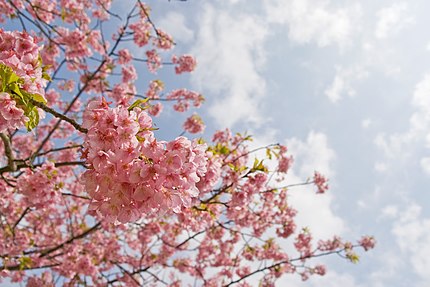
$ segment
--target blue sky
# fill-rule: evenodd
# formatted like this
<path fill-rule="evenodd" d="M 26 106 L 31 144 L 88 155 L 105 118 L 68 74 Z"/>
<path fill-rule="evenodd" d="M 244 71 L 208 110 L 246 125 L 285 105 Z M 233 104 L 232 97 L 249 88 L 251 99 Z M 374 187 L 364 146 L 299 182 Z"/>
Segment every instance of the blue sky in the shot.
<path fill-rule="evenodd" d="M 292 191 L 291 200 L 300 211 L 299 222 L 313 230 L 315 237 L 326 237 L 336 233 L 350 239 L 358 238 L 362 234 L 372 234 L 377 238 L 377 249 L 363 255 L 358 265 L 350 264 L 338 258 L 326 258 L 330 272 L 323 278 L 316 278 L 304 283 L 294 277 L 285 277 L 279 282 L 279 286 L 396 286 L 430 286 L 430 204 L 428 187 L 430 172 L 430 35 L 429 2 L 424 0 L 404 1 L 265 0 L 259 1 L 232 0 L 206 1 L 189 0 L 185 2 L 150 1 L 154 23 L 171 33 L 177 42 L 176 53 L 190 53 L 197 57 L 199 67 L 192 75 L 175 77 L 164 69 L 156 76 L 168 78 L 172 86 L 192 88 L 203 93 L 208 101 L 199 111 L 207 125 L 206 137 L 218 128 L 229 127 L 236 131 L 247 131 L 255 136 L 255 145 L 276 142 L 286 143 L 295 158 L 294 168 L 289 177 L 290 182 L 306 179 L 316 169 L 330 177 L 331 190 L 326 196 L 316 197 L 310 189 L 299 189 Z M 163 136 L 175 135 L 177 128 L 172 127 L 173 113 L 157 120 Z"/>

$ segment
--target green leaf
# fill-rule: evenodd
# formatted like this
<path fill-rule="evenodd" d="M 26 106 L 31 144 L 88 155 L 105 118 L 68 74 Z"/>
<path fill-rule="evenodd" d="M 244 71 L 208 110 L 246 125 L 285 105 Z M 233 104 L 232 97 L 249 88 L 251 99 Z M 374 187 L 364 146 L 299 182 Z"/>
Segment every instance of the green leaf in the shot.
<path fill-rule="evenodd" d="M 11 83 L 10 85 L 9 83 L 8 89 L 9 91 L 7 92 L 13 92 L 11 93 L 10 93 L 14 99 L 17 99 L 17 95 L 21 101 L 24 105 L 26 102 L 20 88 L 19 87 L 16 83 Z"/>
<path fill-rule="evenodd" d="M 259 161 L 257 158 L 255 158 L 253 166 L 250 172 L 260 171 L 265 172 L 267 172 L 268 171 L 266 166 L 263 163 L 264 160 Z"/>
<path fill-rule="evenodd" d="M 138 107 L 143 104 L 149 101 L 149 98 L 145 98 L 147 99 L 139 99 L 134 102 L 128 109 L 130 111 L 134 109 L 136 107 Z"/>
<path fill-rule="evenodd" d="M 347 253 L 346 256 L 352 263 L 357 264 L 359 261 L 359 256 L 355 253 Z"/>
<path fill-rule="evenodd" d="M 30 268 L 32 265 L 32 259 L 29 257 L 26 256 L 19 258 L 19 269 L 22 270 L 27 269 L 25 268 Z"/>
<path fill-rule="evenodd" d="M 0 63 L 0 72 L 1 84 L 2 92 L 8 92 L 8 88 L 9 84 L 16 82 L 18 82 L 20 78 L 15 74 L 11 68 L 2 63 Z"/>
<path fill-rule="evenodd" d="M 45 73 L 42 73 L 42 78 L 46 80 L 51 82 L 52 80 L 52 79 L 49 74 Z"/>
<path fill-rule="evenodd" d="M 47 102 L 44 97 L 38 94 L 31 94 L 33 100 L 40 103 L 46 104 Z"/>
<path fill-rule="evenodd" d="M 269 160 L 273 159 L 272 158 L 272 153 L 271 149 L 267 148 L 266 149 L 266 155 Z"/>
<path fill-rule="evenodd" d="M 29 119 L 25 124 L 28 131 L 30 131 L 38 125 L 39 121 L 39 115 L 38 111 L 36 107 L 34 107 L 26 114 L 25 114 Z"/>

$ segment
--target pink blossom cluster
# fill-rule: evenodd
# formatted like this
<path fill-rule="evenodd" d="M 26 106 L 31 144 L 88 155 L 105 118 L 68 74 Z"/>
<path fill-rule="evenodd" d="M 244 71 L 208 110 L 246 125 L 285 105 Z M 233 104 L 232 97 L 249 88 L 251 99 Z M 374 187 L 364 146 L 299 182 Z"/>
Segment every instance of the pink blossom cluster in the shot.
<path fill-rule="evenodd" d="M 46 86 L 47 80 L 43 79 L 41 63 L 39 61 L 39 48 L 37 40 L 26 32 L 15 31 L 11 32 L 0 29 L 0 63 L 1 63 L 11 68 L 15 74 L 19 76 L 24 82 L 21 87 L 26 91 L 32 94 L 38 94 L 42 96 L 44 95 L 44 87 Z"/>
<path fill-rule="evenodd" d="M 132 58 L 132 56 L 128 49 L 122 49 L 118 51 L 118 63 L 122 65 L 123 64 L 127 64 L 131 62 Z"/>
<path fill-rule="evenodd" d="M 28 119 L 24 114 L 24 111 L 20 108 L 16 106 L 16 101 L 11 98 L 9 94 L 4 92 L 0 92 L 0 132 L 4 132 L 10 129 L 14 130 L 19 128 L 23 126 Z"/>
<path fill-rule="evenodd" d="M 115 84 L 112 90 L 109 94 L 110 98 L 112 98 L 116 103 L 124 106 L 129 104 L 130 99 L 137 93 L 135 85 L 131 83 L 118 83 L 120 84 Z"/>
<path fill-rule="evenodd" d="M 0 1 L 0 23 L 4 23 L 5 22 L 5 18 L 4 15 L 7 18 L 14 14 L 15 11 L 11 5 L 5 1 Z"/>
<path fill-rule="evenodd" d="M 147 61 L 148 70 L 152 73 L 156 73 L 156 72 L 161 66 L 162 65 L 160 56 L 155 49 L 150 50 L 146 51 Z"/>
<path fill-rule="evenodd" d="M 17 186 L 19 186 L 18 191 L 25 196 L 28 203 L 39 208 L 55 203 L 60 197 L 60 192 L 63 186 L 61 173 L 52 162 L 45 162 L 42 166 L 38 167 L 34 170 L 29 169 L 22 175 L 18 179 Z"/>
<path fill-rule="evenodd" d="M 205 174 L 197 184 L 198 189 L 202 193 L 211 191 L 219 180 L 220 180 L 222 168 L 222 159 L 218 156 L 213 155 L 211 152 L 207 152 L 207 156 L 208 160 L 207 165 L 207 171 Z"/>
<path fill-rule="evenodd" d="M 201 106 L 201 105 L 204 101 L 204 97 L 200 94 L 197 93 L 193 91 L 190 91 L 186 89 L 179 89 L 173 91 L 165 97 L 169 100 L 175 100 L 176 102 L 173 107 L 176 111 L 180 112 L 184 112 L 188 110 L 190 106 L 190 102 L 192 102 L 192 105 L 197 108 Z"/>
<path fill-rule="evenodd" d="M 164 89 L 164 84 L 162 81 L 158 80 L 152 80 L 149 85 L 147 92 L 145 93 L 147 98 L 152 99 L 159 99 L 160 95 L 159 97 L 160 92 Z"/>
<path fill-rule="evenodd" d="M 184 130 L 190 133 L 194 134 L 198 133 L 202 133 L 204 131 L 205 127 L 204 123 L 200 116 L 196 114 L 193 114 L 193 115 L 187 118 L 183 125 Z"/>
<path fill-rule="evenodd" d="M 173 39 L 170 35 L 163 31 L 159 29 L 157 29 L 157 37 L 154 41 L 155 46 L 160 49 L 167 50 L 171 49 L 173 47 L 174 41 L 173 43 Z"/>
<path fill-rule="evenodd" d="M 365 251 L 367 251 L 374 248 L 375 244 L 376 244 L 376 240 L 371 236 L 363 236 L 359 241 L 358 243 L 363 247 Z"/>
<path fill-rule="evenodd" d="M 329 187 L 327 183 L 328 180 L 322 175 L 319 172 L 315 171 L 313 181 L 317 188 L 317 193 L 321 193 L 319 194 L 325 193 L 328 189 Z"/>
<path fill-rule="evenodd" d="M 55 16 L 56 4 L 54 1 L 38 0 L 32 0 L 30 5 L 28 5 L 28 9 L 30 13 L 33 17 L 38 18 L 42 20 L 47 23 L 49 23 L 53 21 Z"/>
<path fill-rule="evenodd" d="M 136 70 L 133 65 L 129 65 L 127 66 L 123 66 L 121 70 L 122 77 L 122 81 L 123 83 L 127 83 L 134 82 L 137 78 L 137 74 Z"/>
<path fill-rule="evenodd" d="M 336 236 L 335 235 L 332 239 L 326 240 L 319 240 L 318 243 L 318 250 L 323 251 L 332 251 L 342 247 L 343 243 L 340 237 Z"/>
<path fill-rule="evenodd" d="M 50 42 L 41 50 L 40 55 L 42 59 L 43 64 L 49 69 L 55 69 L 58 65 L 56 58 L 60 57 L 60 49 L 57 45 L 52 42 Z"/>
<path fill-rule="evenodd" d="M 293 160 L 292 156 L 286 157 L 287 147 L 282 145 L 280 147 L 280 154 L 278 166 L 278 172 L 285 173 L 287 173 L 293 162 Z"/>
<path fill-rule="evenodd" d="M 70 59 L 87 57 L 92 55 L 91 49 L 87 42 L 87 39 L 91 39 L 83 31 L 77 28 L 73 31 L 63 27 L 60 27 L 58 31 L 60 36 L 58 40 L 59 43 L 63 44 L 66 50 L 65 53 L 66 59 Z"/>
<path fill-rule="evenodd" d="M 129 27 L 133 32 L 133 38 L 134 42 L 138 47 L 142 47 L 148 44 L 149 42 L 151 32 L 151 26 L 146 20 L 142 19 L 141 20 L 135 23 L 129 25 Z"/>
<path fill-rule="evenodd" d="M 151 104 L 148 109 L 148 113 L 153 116 L 155 117 L 159 116 L 163 109 L 163 105 L 161 103 L 157 103 L 155 104 Z"/>
<path fill-rule="evenodd" d="M 138 108 L 129 111 L 125 106 L 110 108 L 106 100 L 92 100 L 84 113 L 83 126 L 89 129 L 85 139 L 83 156 L 90 168 L 83 174 L 82 179 L 87 191 L 92 199 L 91 208 L 104 216 L 111 221 L 130 222 L 140 217 L 142 213 L 148 214 L 158 211 L 164 212 L 169 210 L 180 212 L 182 206 L 190 208 L 192 199 L 200 194 L 196 185 L 206 172 L 206 145 L 191 141 L 183 137 L 179 137 L 170 142 L 157 141 L 152 132 L 152 120 L 146 112 Z"/>
<path fill-rule="evenodd" d="M 39 286 L 48 287 L 54 287 L 53 281 L 52 274 L 46 271 L 47 272 L 42 273 L 41 277 L 33 276 L 28 279 L 26 287 L 41 287 Z"/>
<path fill-rule="evenodd" d="M 175 54 L 172 58 L 172 62 L 177 66 L 175 66 L 175 70 L 176 74 L 180 74 L 186 72 L 190 72 L 194 71 L 195 68 L 197 63 L 195 59 L 190 55 L 183 55 L 179 57 L 178 58 Z"/>
<path fill-rule="evenodd" d="M 311 245 L 312 241 L 312 237 L 309 231 L 305 229 L 302 232 L 297 235 L 294 245 L 296 249 L 296 250 L 300 252 L 301 258 L 306 258 L 312 255 L 312 247 Z"/>

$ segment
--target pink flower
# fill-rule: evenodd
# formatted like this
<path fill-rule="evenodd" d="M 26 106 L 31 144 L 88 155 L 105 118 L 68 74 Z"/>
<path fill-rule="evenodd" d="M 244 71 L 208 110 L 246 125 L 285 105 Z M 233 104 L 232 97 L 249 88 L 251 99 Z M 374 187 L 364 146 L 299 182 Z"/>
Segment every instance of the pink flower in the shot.
<path fill-rule="evenodd" d="M 147 61 L 148 70 L 153 73 L 157 73 L 156 72 L 161 66 L 161 59 L 159 55 L 155 49 L 150 50 L 146 51 Z"/>
<path fill-rule="evenodd" d="M 201 133 L 204 131 L 205 127 L 203 121 L 199 115 L 195 114 L 193 114 L 193 115 L 187 118 L 183 126 L 185 131 L 186 131 L 193 134 L 197 133 Z"/>
<path fill-rule="evenodd" d="M 149 109 L 148 110 L 149 114 L 150 114 L 155 117 L 159 116 L 163 109 L 163 105 L 160 103 L 155 103 L 157 104 L 150 105 Z"/>
<path fill-rule="evenodd" d="M 313 181 L 314 183 L 317 187 L 317 193 L 321 193 L 319 194 L 325 193 L 328 189 L 329 187 L 327 183 L 327 179 L 319 173 L 320 172 L 315 171 Z"/>
<path fill-rule="evenodd" d="M 157 29 L 157 36 L 154 40 L 154 44 L 157 45 L 155 46 L 161 49 L 167 50 L 171 49 L 174 43 L 172 37 L 163 31 L 159 29 Z"/>
<path fill-rule="evenodd" d="M 0 92 L 0 132 L 4 132 L 9 129 L 13 129 L 12 130 L 20 128 L 28 121 L 28 117 L 24 116 L 24 111 L 20 108 L 16 106 L 16 101 L 11 98 L 9 94 L 4 92 Z"/>
<path fill-rule="evenodd" d="M 197 64 L 195 59 L 191 56 L 189 55 L 185 55 L 178 57 L 174 55 L 172 58 L 172 61 L 175 65 L 176 63 L 175 70 L 176 74 L 180 74 L 186 72 L 191 72 L 195 69 L 196 65 Z"/>
<path fill-rule="evenodd" d="M 132 60 L 132 56 L 128 49 L 123 49 L 118 51 L 118 63 L 121 64 L 128 64 Z"/>
<path fill-rule="evenodd" d="M 133 39 L 135 43 L 138 47 L 142 47 L 148 44 L 150 38 L 150 34 L 151 26 L 149 23 L 142 19 L 140 21 L 129 25 L 129 27 L 133 32 Z"/>
<path fill-rule="evenodd" d="M 166 98 L 169 100 L 175 100 L 176 102 L 174 105 L 174 109 L 179 112 L 184 112 L 188 110 L 190 106 L 190 101 L 194 107 L 200 107 L 203 102 L 204 102 L 204 98 L 202 95 L 192 91 L 189 91 L 185 89 L 181 89 L 179 90 L 175 90 L 168 94 Z"/>
<path fill-rule="evenodd" d="M 98 212 L 110 221 L 118 220 L 123 223 L 137 220 L 143 212 L 150 214 L 156 211 L 166 211 L 181 212 L 182 207 L 190 207 L 193 198 L 199 195 L 196 185 L 204 175 L 206 171 L 206 146 L 192 142 L 184 137 L 180 137 L 168 143 L 159 142 L 155 139 L 151 130 L 152 120 L 146 112 L 136 108 L 130 111 L 121 105 L 111 109 L 106 101 L 104 99 L 91 101 L 84 113 L 84 119 L 83 126 L 89 128 L 85 139 L 83 155 L 90 169 L 84 173 L 81 179 L 93 200 L 91 210 Z"/>
<path fill-rule="evenodd" d="M 122 73 L 122 81 L 123 83 L 127 83 L 135 81 L 137 78 L 137 73 L 134 67 L 135 66 L 129 65 L 131 66 L 126 66 L 122 67 L 121 71 Z"/>
<path fill-rule="evenodd" d="M 375 244 L 376 244 L 376 240 L 371 236 L 363 236 L 359 241 L 358 243 L 363 247 L 365 251 L 367 251 L 374 248 Z"/>
<path fill-rule="evenodd" d="M 42 96 L 44 95 L 44 88 L 47 82 L 42 76 L 42 68 L 39 64 L 39 51 L 38 40 L 31 36 L 26 32 L 21 32 L 15 31 L 11 32 L 0 29 L 0 63 L 5 65 L 11 68 L 15 74 L 19 76 L 24 82 L 22 86 L 23 89 L 30 93 L 36 93 Z"/>

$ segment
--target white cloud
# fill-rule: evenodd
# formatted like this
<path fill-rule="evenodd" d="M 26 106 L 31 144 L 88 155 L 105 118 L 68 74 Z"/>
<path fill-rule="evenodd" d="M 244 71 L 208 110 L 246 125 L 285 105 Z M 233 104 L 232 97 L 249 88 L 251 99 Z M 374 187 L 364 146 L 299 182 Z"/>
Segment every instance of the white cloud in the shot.
<path fill-rule="evenodd" d="M 378 172 L 383 172 L 387 171 L 387 167 L 388 168 L 386 163 L 380 162 L 376 162 L 374 165 L 374 170 Z"/>
<path fill-rule="evenodd" d="M 420 161 L 421 168 L 422 168 L 424 172 L 430 175 L 430 158 L 428 157 L 424 157 L 426 158 L 422 158 Z"/>
<path fill-rule="evenodd" d="M 335 77 L 331 85 L 324 92 L 331 102 L 336 103 L 341 99 L 343 95 L 347 95 L 352 98 L 356 93 L 352 86 L 352 82 L 355 81 L 360 80 L 368 76 L 367 70 L 366 72 L 363 67 L 356 66 L 358 67 L 346 68 L 348 69 L 337 67 Z"/>
<path fill-rule="evenodd" d="M 298 275 L 294 276 L 295 275 L 286 276 L 282 277 L 279 281 L 276 282 L 276 286 L 301 287 L 306 286 L 317 287 L 321 286 L 330 287 L 361 287 L 362 285 L 357 284 L 354 279 L 352 275 L 346 274 L 338 273 L 328 267 L 326 275 L 322 276 L 315 275 L 311 276 L 309 280 L 304 283 L 299 277 Z"/>
<path fill-rule="evenodd" d="M 209 4 L 205 4 L 199 18 L 199 28 L 196 44 L 192 52 L 196 57 L 199 63 L 197 69 L 192 75 L 192 82 L 203 92 L 207 91 L 218 96 L 210 108 L 210 113 L 220 125 L 230 127 L 241 120 L 255 125 L 261 123 L 263 119 L 259 110 L 261 99 L 264 95 L 266 82 L 259 74 L 259 70 L 263 65 L 265 59 L 263 45 L 266 37 L 267 31 L 257 17 L 238 12 L 232 13 L 227 10 L 217 9 Z"/>
<path fill-rule="evenodd" d="M 369 118 L 365 118 L 367 119 L 362 120 L 361 124 L 364 129 L 366 129 L 370 127 L 372 123 L 372 120 Z"/>
<path fill-rule="evenodd" d="M 394 205 L 388 205 L 382 209 L 382 216 L 384 217 L 388 217 L 392 218 L 397 216 L 398 212 L 398 207 Z"/>
<path fill-rule="evenodd" d="M 410 263 L 410 265 L 415 273 L 425 282 L 430 283 L 430 273 L 427 271 L 430 270 L 430 218 L 424 218 L 421 214 L 422 207 L 412 202 L 404 211 L 400 213 L 398 218 L 393 227 L 392 232 L 400 249 Z"/>
<path fill-rule="evenodd" d="M 377 135 L 375 139 L 375 144 L 384 151 L 385 155 L 392 158 L 397 158 L 409 155 L 414 152 L 411 145 L 420 141 L 425 141 L 427 146 L 430 146 L 430 95 L 430 74 L 426 74 L 422 80 L 416 85 L 412 99 L 411 104 L 416 109 L 409 119 L 409 128 L 406 132 L 387 135 L 382 133 Z M 426 165 L 426 159 L 421 160 L 421 165 L 424 169 Z"/>
<path fill-rule="evenodd" d="M 330 177 L 334 175 L 334 171 L 331 166 L 336 156 L 334 151 L 329 146 L 327 137 L 324 133 L 311 131 L 308 135 L 306 142 L 301 141 L 300 139 L 294 138 L 288 140 L 287 145 L 291 153 L 301 161 L 299 176 L 305 177 L 311 175 L 316 170 Z"/>
<path fill-rule="evenodd" d="M 388 7 L 382 9 L 377 13 L 378 21 L 376 25 L 375 34 L 376 38 L 382 39 L 390 36 L 390 34 L 394 34 L 396 33 L 406 26 L 414 22 L 414 18 L 410 16 L 406 15 L 408 7 L 406 3 L 395 3 Z"/>
<path fill-rule="evenodd" d="M 301 44 L 315 42 L 320 46 L 326 46 L 334 43 L 342 47 L 350 43 L 354 25 L 353 21 L 359 17 L 360 9 L 357 5 L 344 8 L 334 8 L 328 5 L 330 1 L 287 0 L 267 0 L 264 2 L 268 21 L 280 24 L 288 25 L 289 33 L 288 35 L 291 40 Z"/>
<path fill-rule="evenodd" d="M 194 39 L 194 32 L 186 25 L 186 21 L 185 16 L 179 13 L 175 12 L 170 12 L 165 15 L 157 22 L 157 26 L 168 32 L 174 38 L 175 42 L 180 42 L 187 43 Z"/>

